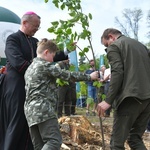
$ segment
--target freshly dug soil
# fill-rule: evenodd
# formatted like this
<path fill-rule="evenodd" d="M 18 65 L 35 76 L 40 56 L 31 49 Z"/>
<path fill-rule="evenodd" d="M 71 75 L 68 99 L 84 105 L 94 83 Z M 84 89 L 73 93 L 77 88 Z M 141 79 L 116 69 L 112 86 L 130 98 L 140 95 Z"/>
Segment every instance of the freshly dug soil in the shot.
<path fill-rule="evenodd" d="M 61 127 L 60 129 L 62 134 L 63 140 L 63 145 L 61 149 L 62 150 L 103 150 L 104 145 L 105 146 L 105 150 L 109 150 L 110 149 L 109 146 L 110 138 L 112 127 L 112 122 L 113 118 L 112 117 L 106 118 L 104 118 L 103 123 L 104 141 L 104 143 L 102 142 L 102 138 L 99 122 L 92 123 L 89 121 L 90 119 L 84 116 L 80 115 L 76 115 L 76 116 L 65 117 L 61 117 L 59 120 L 60 125 Z M 150 150 L 150 133 L 146 133 L 143 135 L 143 139 L 146 146 L 148 150 Z M 125 146 L 127 150 L 131 150 L 130 149 L 126 142 Z"/>

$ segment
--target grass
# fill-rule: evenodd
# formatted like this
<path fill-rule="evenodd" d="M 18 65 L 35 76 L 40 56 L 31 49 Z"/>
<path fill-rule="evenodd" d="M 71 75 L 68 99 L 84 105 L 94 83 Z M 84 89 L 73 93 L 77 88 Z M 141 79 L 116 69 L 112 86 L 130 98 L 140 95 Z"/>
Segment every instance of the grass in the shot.
<path fill-rule="evenodd" d="M 92 111 L 90 111 L 90 116 L 86 116 L 86 111 L 86 107 L 76 107 L 76 112 L 78 115 L 82 115 L 87 117 L 88 120 L 93 124 L 95 124 L 100 125 L 100 121 L 98 116 L 97 115 L 95 116 L 92 115 Z M 112 117 L 107 118 L 103 117 L 102 120 L 104 124 L 108 125 L 112 125 L 113 120 L 112 115 L 113 117 L 113 113 L 112 112 L 110 116 Z"/>

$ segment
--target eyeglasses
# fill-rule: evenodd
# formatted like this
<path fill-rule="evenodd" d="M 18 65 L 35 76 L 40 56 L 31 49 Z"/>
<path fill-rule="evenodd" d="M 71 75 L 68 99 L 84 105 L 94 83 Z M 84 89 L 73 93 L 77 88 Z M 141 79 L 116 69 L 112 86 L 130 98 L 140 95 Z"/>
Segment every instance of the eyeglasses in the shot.
<path fill-rule="evenodd" d="M 39 26 L 32 24 L 34 23 L 30 22 L 28 23 L 30 24 L 35 28 L 38 30 L 42 27 L 40 27 Z"/>

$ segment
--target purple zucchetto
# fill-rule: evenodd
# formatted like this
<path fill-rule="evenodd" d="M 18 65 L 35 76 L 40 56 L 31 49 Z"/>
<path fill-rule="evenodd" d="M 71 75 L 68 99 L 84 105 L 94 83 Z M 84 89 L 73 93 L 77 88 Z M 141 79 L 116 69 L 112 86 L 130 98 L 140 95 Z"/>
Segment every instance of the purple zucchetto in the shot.
<path fill-rule="evenodd" d="M 36 13 L 32 11 L 29 11 L 24 14 L 25 15 L 38 15 Z"/>

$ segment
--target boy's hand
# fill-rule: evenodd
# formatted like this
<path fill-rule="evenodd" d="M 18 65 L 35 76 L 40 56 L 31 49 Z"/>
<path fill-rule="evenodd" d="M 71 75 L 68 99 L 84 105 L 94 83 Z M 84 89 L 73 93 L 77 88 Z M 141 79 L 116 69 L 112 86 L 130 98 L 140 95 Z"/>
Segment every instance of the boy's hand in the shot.
<path fill-rule="evenodd" d="M 98 80 L 98 75 L 99 77 L 98 72 L 99 71 L 94 71 L 96 72 L 93 72 L 90 74 L 91 80 Z"/>

